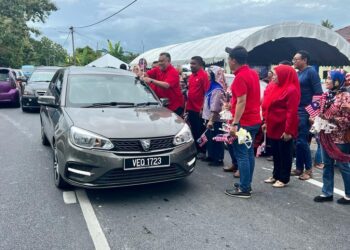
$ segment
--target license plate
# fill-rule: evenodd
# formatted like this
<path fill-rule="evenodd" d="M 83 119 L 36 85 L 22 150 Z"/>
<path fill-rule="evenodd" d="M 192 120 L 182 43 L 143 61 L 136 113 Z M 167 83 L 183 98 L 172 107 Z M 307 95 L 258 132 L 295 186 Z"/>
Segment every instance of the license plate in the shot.
<path fill-rule="evenodd" d="M 168 156 L 155 156 L 151 157 L 144 157 L 132 158 L 124 159 L 124 170 L 130 170 L 139 169 L 150 168 L 165 167 L 170 166 L 170 157 Z"/>

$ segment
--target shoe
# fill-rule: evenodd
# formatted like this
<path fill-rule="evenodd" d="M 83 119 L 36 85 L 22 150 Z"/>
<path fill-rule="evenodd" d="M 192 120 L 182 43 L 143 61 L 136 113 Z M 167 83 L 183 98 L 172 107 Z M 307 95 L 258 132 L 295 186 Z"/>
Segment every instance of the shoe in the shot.
<path fill-rule="evenodd" d="M 276 188 L 282 188 L 286 186 L 288 184 L 286 184 L 282 182 L 277 180 L 272 186 Z"/>
<path fill-rule="evenodd" d="M 239 189 L 240 185 L 239 183 L 234 183 L 234 188 Z M 251 195 L 252 193 L 252 189 L 251 186 L 248 190 Z"/>
<path fill-rule="evenodd" d="M 236 172 L 237 171 L 237 167 L 233 164 L 231 166 L 227 166 L 223 167 L 223 171 L 226 172 Z"/>
<path fill-rule="evenodd" d="M 269 179 L 264 180 L 265 183 L 272 184 L 276 182 L 276 181 L 277 180 L 272 177 L 267 178 Z"/>
<path fill-rule="evenodd" d="M 203 160 L 201 161 L 208 162 L 213 162 L 214 160 L 210 157 L 206 157 L 200 160 Z"/>
<path fill-rule="evenodd" d="M 299 179 L 302 180 L 310 180 L 308 179 L 312 178 L 312 170 L 306 170 L 304 173 L 299 176 Z"/>
<path fill-rule="evenodd" d="M 234 178 L 240 178 L 240 173 L 238 169 L 234 174 L 234 176 L 233 174 Z"/>
<path fill-rule="evenodd" d="M 225 192 L 225 194 L 232 197 L 244 198 L 248 199 L 246 198 L 251 198 L 251 194 L 248 192 L 243 192 L 238 188 L 239 189 L 235 188 L 234 188 L 232 189 L 227 189 Z"/>
<path fill-rule="evenodd" d="M 303 172 L 303 171 L 296 169 L 295 169 L 291 171 L 291 176 L 300 176 Z"/>
<path fill-rule="evenodd" d="M 268 161 L 273 161 L 273 156 L 270 156 L 265 159 Z"/>
<path fill-rule="evenodd" d="M 224 165 L 223 161 L 212 161 L 211 163 L 210 161 L 208 165 L 211 166 L 223 166 Z"/>
<path fill-rule="evenodd" d="M 314 202 L 324 202 L 333 201 L 333 196 L 329 196 L 320 195 L 318 196 L 317 196 L 314 198 Z"/>
<path fill-rule="evenodd" d="M 346 199 L 343 197 L 337 200 L 338 205 L 339 204 L 344 205 L 350 205 L 350 199 Z"/>
<path fill-rule="evenodd" d="M 320 164 L 314 164 L 314 167 L 318 169 L 322 169 L 321 170 L 324 168 L 324 164 L 322 163 L 318 163 Z"/>

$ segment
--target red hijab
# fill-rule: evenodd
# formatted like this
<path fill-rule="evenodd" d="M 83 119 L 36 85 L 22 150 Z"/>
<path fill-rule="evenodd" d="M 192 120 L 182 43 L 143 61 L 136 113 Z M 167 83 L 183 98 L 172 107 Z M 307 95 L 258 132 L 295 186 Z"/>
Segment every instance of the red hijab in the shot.
<path fill-rule="evenodd" d="M 288 88 L 293 87 L 297 90 L 298 100 L 299 103 L 301 94 L 300 90 L 300 86 L 297 74 L 294 68 L 290 66 L 286 65 L 279 65 L 274 68 L 275 71 L 278 78 L 278 84 L 273 84 L 273 85 L 264 99 L 263 104 L 266 108 L 267 113 L 269 111 L 268 110 L 273 101 L 284 95 Z"/>

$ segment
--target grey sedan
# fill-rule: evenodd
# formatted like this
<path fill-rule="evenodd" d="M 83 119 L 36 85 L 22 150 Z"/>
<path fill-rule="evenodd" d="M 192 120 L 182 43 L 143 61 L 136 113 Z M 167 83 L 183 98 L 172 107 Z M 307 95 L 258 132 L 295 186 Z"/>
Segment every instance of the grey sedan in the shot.
<path fill-rule="evenodd" d="M 53 169 L 55 185 L 61 189 L 69 185 L 91 188 L 96 188 L 126 186 L 175 180 L 189 175 L 194 170 L 196 159 L 196 150 L 191 132 L 187 124 L 179 117 L 165 107 L 167 100 L 159 100 L 148 86 L 137 80 L 132 73 L 123 70 L 81 67 L 71 67 L 58 70 L 51 81 L 45 96 L 39 96 L 39 102 L 42 106 L 40 112 L 42 144 L 51 146 L 53 150 Z"/>

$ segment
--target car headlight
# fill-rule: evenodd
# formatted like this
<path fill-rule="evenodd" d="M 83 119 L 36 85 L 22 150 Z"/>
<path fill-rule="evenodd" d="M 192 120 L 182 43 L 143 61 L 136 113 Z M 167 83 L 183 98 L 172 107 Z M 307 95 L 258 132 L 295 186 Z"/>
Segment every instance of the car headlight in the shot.
<path fill-rule="evenodd" d="M 34 95 L 34 91 L 30 89 L 25 89 L 23 93 L 23 95 L 32 95 L 30 96 Z"/>
<path fill-rule="evenodd" d="M 73 144 L 79 147 L 80 147 L 88 149 L 102 149 L 109 150 L 113 148 L 114 148 L 114 146 L 110 140 L 101 136 L 85 130 L 72 126 L 70 129 L 70 139 Z"/>
<path fill-rule="evenodd" d="M 179 145 L 193 141 L 193 139 L 191 131 L 188 125 L 186 123 L 183 128 L 180 131 L 174 138 L 174 142 L 173 140 L 174 145 Z"/>

